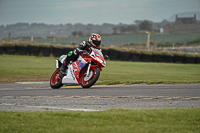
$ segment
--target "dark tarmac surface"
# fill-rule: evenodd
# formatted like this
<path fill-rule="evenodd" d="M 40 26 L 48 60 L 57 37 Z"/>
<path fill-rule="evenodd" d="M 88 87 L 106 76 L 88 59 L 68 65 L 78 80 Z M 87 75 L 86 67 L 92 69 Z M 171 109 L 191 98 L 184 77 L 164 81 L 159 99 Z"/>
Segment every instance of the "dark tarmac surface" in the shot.
<path fill-rule="evenodd" d="M 83 89 L 79 86 L 64 86 L 59 89 L 51 89 L 49 84 L 0 84 L 0 111 L 30 111 L 53 110 L 62 110 L 75 111 L 79 110 L 84 111 L 100 111 L 109 109 L 114 108 L 139 109 L 167 108 L 196 108 L 200 107 L 200 84 L 173 84 L 167 85 L 163 84 L 153 85 L 138 84 L 130 85 L 106 86 L 95 86 L 88 89 Z"/>

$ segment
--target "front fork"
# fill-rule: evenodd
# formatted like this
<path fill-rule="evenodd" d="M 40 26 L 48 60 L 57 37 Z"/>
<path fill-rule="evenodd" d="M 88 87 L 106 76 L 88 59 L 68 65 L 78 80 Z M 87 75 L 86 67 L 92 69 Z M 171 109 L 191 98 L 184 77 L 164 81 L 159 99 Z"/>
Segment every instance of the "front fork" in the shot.
<path fill-rule="evenodd" d="M 64 77 L 59 71 L 60 65 L 61 67 L 61 63 L 57 58 L 56 60 L 56 68 L 59 75 L 61 79 Z"/>
<path fill-rule="evenodd" d="M 88 78 L 90 69 L 91 63 L 91 62 L 90 60 L 88 67 L 86 75 Z"/>
<path fill-rule="evenodd" d="M 91 62 L 91 60 L 88 64 L 88 67 L 86 73 L 84 75 L 84 79 L 85 83 L 87 81 L 89 81 L 93 74 L 93 72 L 90 72 Z"/>

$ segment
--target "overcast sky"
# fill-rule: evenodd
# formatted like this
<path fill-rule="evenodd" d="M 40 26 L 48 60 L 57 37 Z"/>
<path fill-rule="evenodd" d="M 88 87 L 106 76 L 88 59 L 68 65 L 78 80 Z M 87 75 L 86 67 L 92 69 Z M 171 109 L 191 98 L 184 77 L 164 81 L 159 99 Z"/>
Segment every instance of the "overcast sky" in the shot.
<path fill-rule="evenodd" d="M 122 23 L 127 24 L 133 24 L 135 20 L 151 20 L 155 22 L 160 22 L 164 19 L 166 19 L 177 13 L 188 12 L 200 12 L 200 0 L 0 0 L 0 25 L 13 24 L 18 22 L 35 23 L 33 22 L 40 23 L 52 24 L 81 23 L 86 24 L 90 23 L 95 24 L 109 23 L 116 24 Z"/>

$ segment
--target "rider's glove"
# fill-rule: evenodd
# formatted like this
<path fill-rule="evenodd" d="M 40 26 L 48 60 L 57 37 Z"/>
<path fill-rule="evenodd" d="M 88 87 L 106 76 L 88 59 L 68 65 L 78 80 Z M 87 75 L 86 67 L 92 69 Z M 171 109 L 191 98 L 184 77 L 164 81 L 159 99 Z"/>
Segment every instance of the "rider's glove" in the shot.
<path fill-rule="evenodd" d="M 104 59 L 109 59 L 109 56 L 108 55 L 104 55 Z"/>
<path fill-rule="evenodd" d="M 85 50 L 80 50 L 79 53 L 82 54 L 86 54 L 89 53 Z"/>

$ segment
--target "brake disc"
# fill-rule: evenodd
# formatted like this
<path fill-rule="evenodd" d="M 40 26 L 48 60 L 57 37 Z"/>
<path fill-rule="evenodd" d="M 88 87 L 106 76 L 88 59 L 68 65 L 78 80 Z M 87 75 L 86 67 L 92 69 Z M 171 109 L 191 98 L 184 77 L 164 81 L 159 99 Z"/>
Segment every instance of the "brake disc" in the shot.
<path fill-rule="evenodd" d="M 84 81 L 88 81 L 93 75 L 93 71 L 90 71 L 88 76 L 86 76 L 84 77 Z"/>

